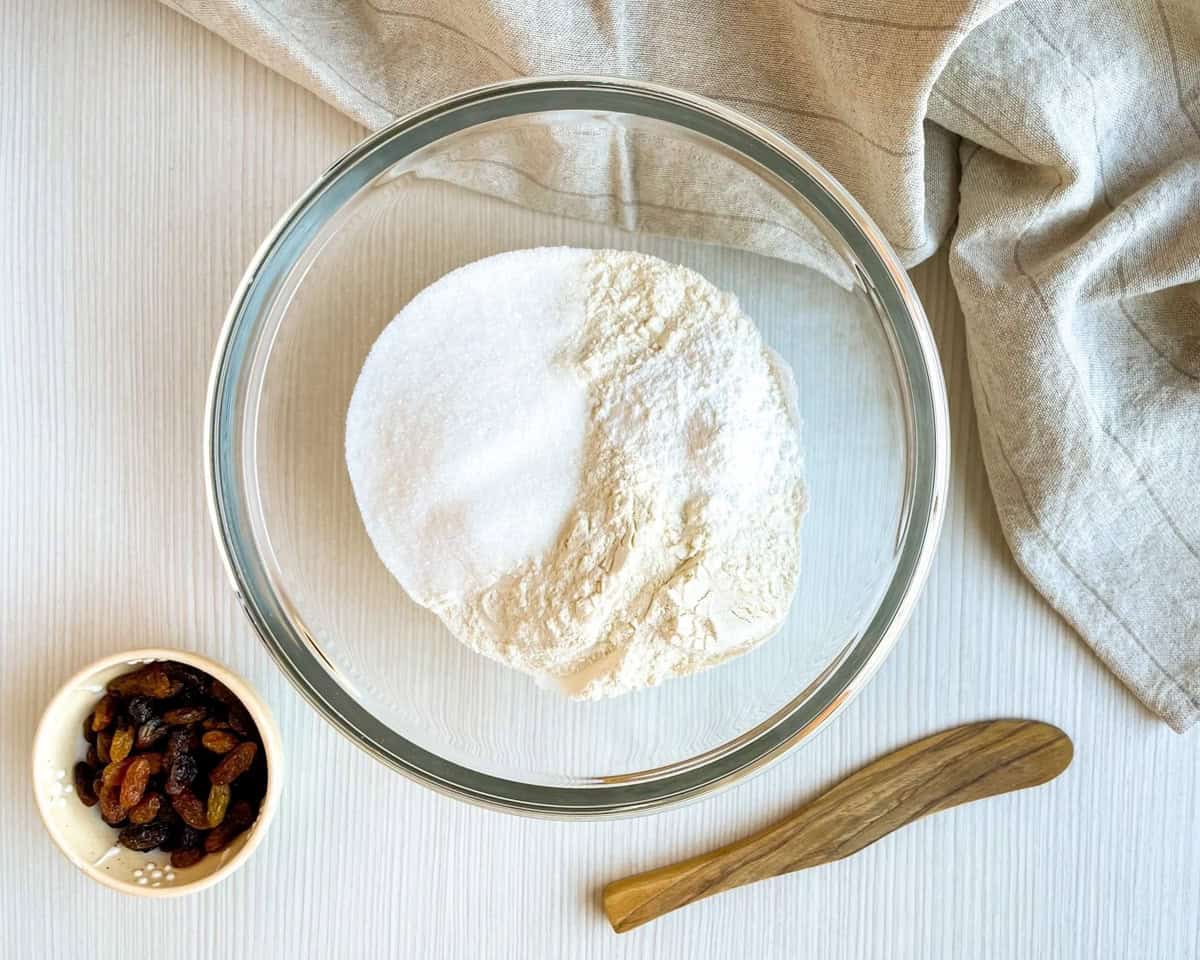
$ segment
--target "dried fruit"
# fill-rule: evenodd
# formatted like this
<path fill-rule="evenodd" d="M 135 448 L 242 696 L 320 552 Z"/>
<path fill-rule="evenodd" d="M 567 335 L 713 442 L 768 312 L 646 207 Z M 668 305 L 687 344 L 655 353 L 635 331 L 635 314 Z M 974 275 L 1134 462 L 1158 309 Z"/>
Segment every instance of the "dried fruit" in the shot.
<path fill-rule="evenodd" d="M 203 830 L 208 828 L 207 810 L 205 804 L 201 802 L 197 796 L 189 790 L 185 789 L 172 797 L 172 804 L 175 810 L 187 825 L 198 830 Z"/>
<path fill-rule="evenodd" d="M 170 861 L 172 866 L 177 869 L 180 869 L 192 866 L 202 860 L 206 854 L 203 848 L 194 847 L 178 849 L 172 853 Z"/>
<path fill-rule="evenodd" d="M 127 758 L 133 749 L 134 743 L 134 731 L 131 725 L 121 723 L 113 734 L 109 749 L 111 761 L 119 762 Z"/>
<path fill-rule="evenodd" d="M 99 804 L 102 817 L 106 823 L 115 826 L 122 825 L 126 821 L 127 811 L 119 803 L 120 789 L 116 786 L 102 787 L 99 793 Z"/>
<path fill-rule="evenodd" d="M 194 733 L 191 729 L 175 729 L 169 733 L 165 755 L 165 759 L 168 769 L 180 754 L 194 752 L 197 742 Z"/>
<path fill-rule="evenodd" d="M 214 753 L 223 754 L 227 753 L 239 744 L 239 738 L 226 730 L 209 730 L 202 735 L 201 742 L 204 747 Z"/>
<path fill-rule="evenodd" d="M 142 750 L 147 749 L 156 744 L 169 734 L 169 728 L 160 718 L 152 717 L 137 727 L 135 742 L 135 748 Z"/>
<path fill-rule="evenodd" d="M 208 826 L 213 827 L 220 825 L 225 818 L 231 796 L 231 788 L 227 785 L 213 785 L 210 790 L 207 801 L 207 810 Z"/>
<path fill-rule="evenodd" d="M 120 799 L 121 806 L 130 811 L 139 804 L 145 792 L 150 776 L 151 765 L 145 758 L 137 757 L 131 759 L 121 782 Z"/>
<path fill-rule="evenodd" d="M 104 788 L 115 787 L 119 787 L 121 783 L 128 765 L 132 761 L 115 761 L 105 766 L 101 772 L 101 783 Z"/>
<path fill-rule="evenodd" d="M 134 722 L 139 725 L 147 723 L 155 714 L 155 708 L 152 700 L 143 696 L 134 696 L 127 705 L 127 713 Z"/>
<path fill-rule="evenodd" d="M 162 665 L 156 663 L 116 678 L 108 683 L 108 692 L 124 696 L 142 695 L 155 699 L 162 699 L 175 695 L 182 687 L 182 683 L 171 678 Z"/>
<path fill-rule="evenodd" d="M 252 742 L 243 742 L 226 754 L 210 773 L 209 778 L 212 784 L 228 784 L 232 782 L 249 768 L 253 761 L 258 749 L 256 744 Z"/>
<path fill-rule="evenodd" d="M 152 776 L 160 773 L 165 769 L 164 754 L 156 752 L 149 752 L 138 755 L 150 765 L 150 773 Z"/>
<path fill-rule="evenodd" d="M 111 726 L 117 711 L 118 699 L 111 694 L 105 694 L 96 705 L 93 712 L 92 727 L 94 731 L 98 732 L 106 729 Z"/>
<path fill-rule="evenodd" d="M 171 796 L 176 796 L 186 789 L 195 779 L 198 772 L 198 765 L 195 757 L 189 753 L 182 753 L 176 756 L 168 771 L 164 787 L 165 792 Z"/>
<path fill-rule="evenodd" d="M 102 819 L 120 831 L 119 842 L 140 852 L 158 847 L 171 855 L 173 866 L 184 867 L 197 863 L 209 852 L 221 851 L 254 822 L 267 789 L 268 771 L 257 729 L 248 711 L 227 687 L 195 668 L 172 662 L 153 662 L 114 679 L 81 726 L 88 756 L 73 768 L 75 790 L 84 804 L 98 807 Z M 202 777 L 208 792 L 195 792 Z"/>
<path fill-rule="evenodd" d="M 157 818 L 162 805 L 162 798 L 157 792 L 151 791 L 145 794 L 138 804 L 129 810 L 128 817 L 130 823 L 137 825 L 149 823 Z"/>
<path fill-rule="evenodd" d="M 163 714 L 163 721 L 170 726 L 179 726 L 197 723 L 204 719 L 208 712 L 203 706 L 186 706 L 170 710 Z"/>
<path fill-rule="evenodd" d="M 133 825 L 122 830 L 119 836 L 119 842 L 127 848 L 138 851 L 147 851 L 155 848 L 166 838 L 169 832 L 169 826 L 161 823 L 150 823 L 143 825 Z"/>
<path fill-rule="evenodd" d="M 207 853 L 216 853 L 225 848 L 253 822 L 255 815 L 252 807 L 244 801 L 239 801 L 229 812 L 224 822 L 211 830 L 204 838 L 204 848 Z"/>
<path fill-rule="evenodd" d="M 93 782 L 95 775 L 93 768 L 87 763 L 81 761 L 75 764 L 73 773 L 75 790 L 82 802 L 89 807 L 94 806 L 100 801 L 93 787 Z"/>

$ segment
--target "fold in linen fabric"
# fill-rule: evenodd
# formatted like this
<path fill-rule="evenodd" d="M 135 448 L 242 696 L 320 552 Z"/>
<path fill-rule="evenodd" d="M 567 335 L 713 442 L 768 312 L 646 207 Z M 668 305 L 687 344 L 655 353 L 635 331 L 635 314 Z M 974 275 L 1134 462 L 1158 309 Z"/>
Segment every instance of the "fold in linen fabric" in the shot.
<path fill-rule="evenodd" d="M 168 0 L 181 11 L 374 129 L 407 111 L 471 86 L 537 74 L 598 73 L 658 81 L 722 101 L 779 131 L 823 163 L 864 204 L 909 266 L 950 238 L 952 275 L 966 316 L 970 368 L 986 466 L 1005 534 L 1021 568 L 1121 679 L 1161 718 L 1181 732 L 1200 716 L 1200 4 L 1193 0 L 772 0 L 665 2 L 478 0 Z M 530 206 L 644 229 L 730 243 L 828 269 L 813 238 L 782 231 L 756 196 L 738 197 L 748 214 L 730 222 L 731 197 L 688 193 L 666 157 L 656 164 L 638 162 L 637 137 L 612 131 L 611 141 L 497 141 L 474 156 L 457 157 L 436 175 Z"/>

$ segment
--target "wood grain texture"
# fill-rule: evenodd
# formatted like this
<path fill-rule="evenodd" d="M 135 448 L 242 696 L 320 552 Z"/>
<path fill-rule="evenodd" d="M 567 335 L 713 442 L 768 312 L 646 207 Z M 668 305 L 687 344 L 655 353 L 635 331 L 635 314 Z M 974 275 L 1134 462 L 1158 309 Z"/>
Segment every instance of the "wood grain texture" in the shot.
<path fill-rule="evenodd" d="M 279 214 L 363 132 L 341 115 L 152 0 L 0 0 L 0 490 L 0 810 L 0 920 L 6 957 L 144 957 L 213 960 L 229 957 L 551 957 L 561 960 L 631 957 L 1149 957 L 1184 960 L 1200 956 L 1200 773 L 1196 737 L 1179 738 L 1142 710 L 1019 575 L 1001 538 L 978 451 L 962 327 L 943 256 L 913 271 L 941 349 L 949 385 L 954 459 L 947 523 L 927 589 L 894 653 L 862 695 L 807 747 L 743 786 L 687 808 L 640 820 L 582 825 L 518 820 L 446 800 L 396 776 L 340 738 L 300 700 L 251 633 L 228 586 L 209 528 L 200 462 L 200 431 L 208 366 L 225 309 L 246 263 Z M 287 779 L 272 832 L 244 869 L 212 890 L 177 902 L 146 904 L 94 886 L 53 850 L 33 806 L 26 760 L 40 709 L 67 675 L 105 652 L 148 642 L 173 643 L 220 658 L 252 682 L 274 709 L 287 749 Z M 737 890 L 617 938 L 595 896 L 598 883 L 707 850 L 771 822 L 880 753 L 954 724 L 995 716 L 1038 716 L 1071 731 L 1079 753 L 1069 772 L 1050 786 L 997 803 L 968 805 L 914 825 L 845 860 Z"/>
<path fill-rule="evenodd" d="M 1055 726 L 1034 721 L 1000 720 L 961 725 L 919 740 L 868 764 L 784 819 L 722 848 L 606 885 L 603 892 L 604 909 L 615 931 L 624 933 L 680 907 L 743 885 L 844 859 L 917 819 L 961 804 L 1046 783 L 1063 772 L 1069 764 L 1074 750 L 1068 737 Z"/>

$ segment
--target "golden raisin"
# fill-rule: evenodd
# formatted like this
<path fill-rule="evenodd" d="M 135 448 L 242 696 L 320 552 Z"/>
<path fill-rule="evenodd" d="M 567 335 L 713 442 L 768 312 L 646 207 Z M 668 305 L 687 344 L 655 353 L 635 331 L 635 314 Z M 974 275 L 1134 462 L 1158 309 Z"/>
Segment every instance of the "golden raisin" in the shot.
<path fill-rule="evenodd" d="M 130 810 L 139 804 L 145 792 L 150 776 L 150 763 L 143 758 L 138 757 L 131 760 L 126 770 L 121 783 L 120 802 L 123 807 Z"/>
<path fill-rule="evenodd" d="M 105 694 L 97 703 L 92 716 L 92 729 L 97 732 L 107 729 L 112 723 L 116 716 L 119 699 L 111 694 Z"/>
<path fill-rule="evenodd" d="M 156 791 L 150 791 L 144 795 L 140 802 L 129 811 L 128 818 L 131 823 L 139 825 L 151 822 L 156 819 L 161 808 L 162 798 Z"/>
<path fill-rule="evenodd" d="M 163 714 L 162 718 L 165 723 L 172 726 L 179 726 L 197 723 L 204 719 L 207 714 L 206 708 L 199 706 L 186 706 L 170 710 Z"/>
<path fill-rule="evenodd" d="M 210 783 L 219 785 L 231 783 L 251 766 L 257 751 L 257 745 L 252 742 L 243 742 L 226 754 L 209 775 Z"/>
<path fill-rule="evenodd" d="M 109 748 L 111 760 L 117 762 L 126 759 L 132 751 L 134 742 L 134 731 L 131 725 L 121 724 L 114 733 Z"/>
<path fill-rule="evenodd" d="M 97 755 L 99 760 L 103 765 L 111 762 L 110 747 L 113 735 L 106 731 L 101 733 L 97 736 L 96 745 Z"/>
<path fill-rule="evenodd" d="M 111 825 L 119 825 L 125 821 L 127 812 L 120 804 L 120 789 L 116 785 L 102 788 L 99 794 L 99 800 L 101 815 L 105 822 Z"/>
<path fill-rule="evenodd" d="M 210 790 L 207 801 L 207 810 L 208 826 L 213 827 L 220 825 L 225 818 L 231 795 L 231 788 L 227 785 L 213 785 Z"/>
<path fill-rule="evenodd" d="M 172 679 L 160 664 L 151 664 L 140 669 L 116 678 L 108 683 L 107 691 L 123 696 L 143 695 L 155 699 L 161 699 L 175 695 L 182 687 L 182 683 Z"/>
<path fill-rule="evenodd" d="M 214 753 L 225 754 L 237 746 L 240 741 L 237 736 L 225 730 L 209 730 L 201 737 L 201 742 L 204 747 Z"/>

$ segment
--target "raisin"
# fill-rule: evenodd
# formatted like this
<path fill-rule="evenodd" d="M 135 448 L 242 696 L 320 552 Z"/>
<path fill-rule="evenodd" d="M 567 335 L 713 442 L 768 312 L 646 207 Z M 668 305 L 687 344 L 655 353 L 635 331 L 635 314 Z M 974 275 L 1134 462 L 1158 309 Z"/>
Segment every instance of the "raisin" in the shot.
<path fill-rule="evenodd" d="M 102 819 L 107 823 L 114 826 L 124 824 L 128 812 L 119 804 L 120 790 L 118 786 L 105 786 L 99 793 L 99 802 Z"/>
<path fill-rule="evenodd" d="M 228 846 L 234 839 L 253 823 L 255 815 L 252 807 L 243 801 L 239 801 L 230 810 L 223 823 L 208 832 L 204 839 L 204 848 L 207 853 L 216 853 Z"/>
<path fill-rule="evenodd" d="M 93 728 L 94 711 L 84 718 L 82 727 L 84 739 L 88 742 L 94 744 L 97 738 L 97 733 Z"/>
<path fill-rule="evenodd" d="M 207 692 L 210 681 L 208 675 L 195 668 L 177 661 L 168 661 L 163 664 L 163 668 L 169 677 L 181 683 L 185 690 L 194 690 L 202 693 Z"/>
<path fill-rule="evenodd" d="M 229 785 L 213 785 L 210 790 L 207 801 L 207 814 L 209 826 L 214 827 L 220 825 L 225 818 L 231 795 L 231 791 Z"/>
<path fill-rule="evenodd" d="M 240 741 L 235 735 L 225 730 L 211 730 L 204 733 L 201 739 L 202 745 L 210 751 L 220 754 L 225 754 L 237 746 Z"/>
<path fill-rule="evenodd" d="M 106 731 L 99 734 L 96 741 L 97 756 L 102 765 L 111 762 L 110 747 L 112 740 L 112 735 Z"/>
<path fill-rule="evenodd" d="M 227 815 L 227 822 L 234 824 L 239 830 L 243 830 L 251 825 L 257 817 L 257 811 L 251 804 L 245 801 L 240 800 L 234 803 Z"/>
<path fill-rule="evenodd" d="M 210 782 L 217 785 L 228 784 L 232 782 L 250 767 L 257 752 L 257 745 L 251 742 L 244 742 L 226 754 L 209 775 Z"/>
<path fill-rule="evenodd" d="M 172 805 L 185 824 L 198 830 L 208 829 L 207 808 L 191 790 L 184 789 L 172 798 Z"/>
<path fill-rule="evenodd" d="M 196 777 L 198 772 L 198 765 L 195 757 L 189 753 L 182 753 L 177 755 L 168 772 L 164 788 L 165 792 L 169 795 L 174 796 L 186 790 Z"/>
<path fill-rule="evenodd" d="M 201 706 L 184 706 L 167 711 L 163 716 L 163 721 L 170 726 L 182 726 L 197 723 L 204 719 L 207 713 L 206 709 Z"/>
<path fill-rule="evenodd" d="M 166 824 L 154 823 L 130 826 L 121 831 L 118 839 L 121 845 L 136 851 L 145 851 L 152 850 L 165 840 L 169 832 L 169 828 Z"/>
<path fill-rule="evenodd" d="M 128 817 L 131 824 L 140 825 L 152 822 L 157 818 L 162 805 L 161 796 L 156 792 L 151 791 L 145 794 L 141 800 L 129 810 Z"/>
<path fill-rule="evenodd" d="M 135 724 L 141 725 L 147 723 L 155 714 L 155 708 L 152 700 L 144 696 L 135 696 L 129 702 L 126 709 L 129 716 Z"/>
<path fill-rule="evenodd" d="M 175 760 L 179 755 L 194 751 L 198 742 L 192 729 L 175 729 L 169 733 L 165 755 L 165 761 L 168 768 L 172 766 Z"/>
<path fill-rule="evenodd" d="M 97 768 L 101 766 L 96 746 L 94 743 L 90 743 L 87 750 L 85 758 L 87 765 L 93 768 Z"/>
<path fill-rule="evenodd" d="M 139 804 L 146 790 L 150 775 L 151 765 L 145 758 L 133 758 L 126 770 L 121 783 L 120 802 L 123 807 L 130 810 Z"/>
<path fill-rule="evenodd" d="M 158 752 L 149 752 L 138 755 L 140 758 L 145 760 L 150 765 L 150 775 L 153 776 L 162 772 L 165 768 L 164 755 Z"/>
<path fill-rule="evenodd" d="M 228 707 L 241 704 L 238 699 L 223 682 L 213 679 L 209 688 L 209 692 L 212 697 Z"/>
<path fill-rule="evenodd" d="M 202 728 L 207 731 L 216 730 L 227 730 L 231 728 L 229 724 L 225 719 L 211 716 L 202 721 Z"/>
<path fill-rule="evenodd" d="M 134 745 L 140 750 L 144 750 L 156 744 L 169 734 L 169 728 L 160 718 L 152 717 L 138 726 Z"/>
<path fill-rule="evenodd" d="M 132 761 L 128 759 L 124 761 L 115 761 L 105 766 L 101 772 L 101 781 L 104 788 L 111 788 L 120 786 L 126 771 L 129 765 Z"/>
<path fill-rule="evenodd" d="M 134 731 L 132 726 L 122 723 L 117 728 L 113 735 L 109 748 L 111 761 L 119 762 L 127 758 L 133 749 L 134 741 Z"/>
<path fill-rule="evenodd" d="M 108 683 L 108 691 L 122 696 L 141 695 L 155 699 L 162 699 L 175 695 L 182 687 L 182 683 L 171 678 L 161 664 L 156 663 L 116 678 Z"/>
<path fill-rule="evenodd" d="M 74 779 L 75 791 L 84 805 L 90 807 L 94 806 L 100 801 L 92 786 L 95 776 L 94 769 L 87 763 L 82 761 L 75 764 L 74 771 Z"/>
<path fill-rule="evenodd" d="M 231 729 L 245 737 L 255 736 L 257 732 L 256 728 L 246 709 L 239 703 L 229 706 L 227 721 Z"/>
<path fill-rule="evenodd" d="M 98 732 L 109 728 L 116 716 L 118 704 L 118 699 L 110 693 L 104 695 L 97 703 L 93 712 L 92 726 L 94 731 Z"/>
<path fill-rule="evenodd" d="M 206 852 L 201 848 L 200 847 L 188 848 L 178 849 L 172 852 L 170 861 L 173 868 L 180 869 L 192 866 L 204 858 Z"/>

